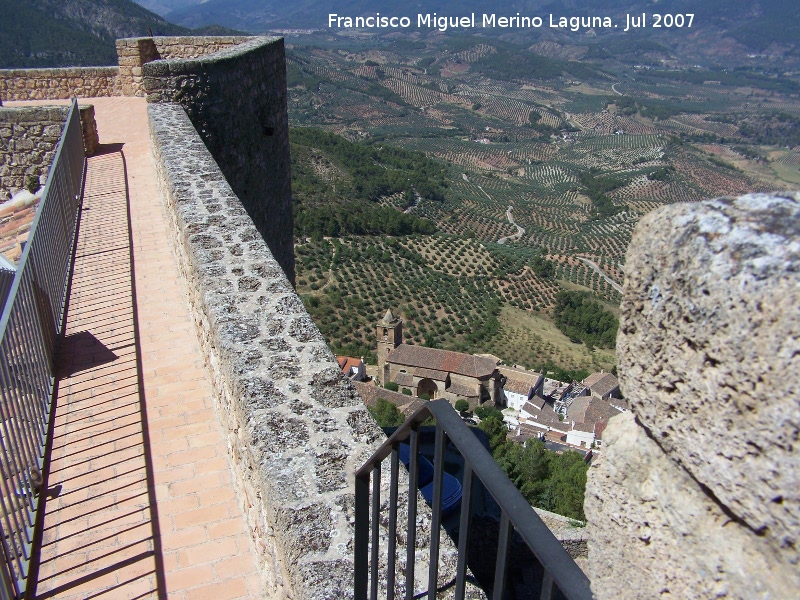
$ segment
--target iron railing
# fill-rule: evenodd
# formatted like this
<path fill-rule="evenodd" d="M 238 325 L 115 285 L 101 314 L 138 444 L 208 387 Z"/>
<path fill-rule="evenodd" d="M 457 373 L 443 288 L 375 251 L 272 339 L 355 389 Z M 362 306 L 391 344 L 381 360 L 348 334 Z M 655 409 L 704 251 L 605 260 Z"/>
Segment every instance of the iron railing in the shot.
<path fill-rule="evenodd" d="M 535 571 L 541 579 L 533 584 L 540 589 L 539 597 L 547 600 L 558 597 L 579 600 L 592 598 L 588 579 L 491 456 L 446 400 L 428 402 L 407 420 L 356 473 L 355 504 L 354 588 L 356 600 L 368 598 L 377 599 L 382 576 L 380 572 L 381 464 L 390 455 L 390 490 L 385 581 L 387 598 L 393 600 L 396 586 L 396 532 L 398 504 L 399 443 L 409 440 L 409 466 L 408 523 L 412 525 L 406 533 L 405 599 L 410 600 L 425 594 L 415 594 L 414 575 L 416 536 L 418 457 L 420 424 L 431 416 L 436 420 L 431 532 L 427 596 L 432 600 L 437 594 L 445 438 L 449 439 L 464 459 L 460 519 L 458 529 L 458 554 L 454 598 L 463 600 L 466 589 L 473 498 L 478 488 L 474 479 L 478 479 L 499 507 L 500 519 L 491 599 L 502 600 L 506 592 L 510 548 L 515 530 L 532 553 L 531 561 L 539 561 Z"/>
<path fill-rule="evenodd" d="M 36 488 L 40 484 L 54 383 L 53 357 L 64 314 L 68 277 L 73 254 L 74 237 L 82 194 L 86 162 L 77 101 L 73 100 L 34 220 L 0 319 L 0 386 L 2 393 L 0 404 L 0 528 L 3 558 L 0 562 L 0 598 L 17 598 L 24 594 L 30 561 L 37 505 Z"/>

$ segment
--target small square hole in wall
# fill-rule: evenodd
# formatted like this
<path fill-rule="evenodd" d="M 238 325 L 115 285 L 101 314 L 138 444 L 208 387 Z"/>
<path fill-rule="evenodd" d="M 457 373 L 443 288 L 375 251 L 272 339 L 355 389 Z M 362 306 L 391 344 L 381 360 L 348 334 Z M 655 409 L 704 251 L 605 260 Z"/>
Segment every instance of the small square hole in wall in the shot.
<path fill-rule="evenodd" d="M 272 127 L 264 127 L 263 131 L 265 136 L 270 137 L 274 135 L 274 128 Z"/>

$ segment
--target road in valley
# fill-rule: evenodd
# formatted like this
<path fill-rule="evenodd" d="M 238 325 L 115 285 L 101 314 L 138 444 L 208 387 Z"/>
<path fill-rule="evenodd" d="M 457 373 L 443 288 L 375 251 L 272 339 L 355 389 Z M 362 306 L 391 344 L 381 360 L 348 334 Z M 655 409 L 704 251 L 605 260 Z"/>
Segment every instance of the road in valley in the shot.
<path fill-rule="evenodd" d="M 622 293 L 622 287 L 617 283 L 609 276 L 594 262 L 590 260 L 583 257 L 575 257 L 579 260 L 586 264 L 590 267 L 605 279 L 614 289 L 620 293 Z"/>
<path fill-rule="evenodd" d="M 525 234 L 525 229 L 520 226 L 515 222 L 511 213 L 514 207 L 510 205 L 507 210 L 506 215 L 510 224 L 517 228 L 517 233 L 510 236 L 505 236 L 498 239 L 497 244 L 505 244 L 507 240 L 519 240 Z M 475 184 L 490 200 L 494 200 L 480 185 Z M 462 173 L 463 180 L 471 183 L 466 173 Z"/>
<path fill-rule="evenodd" d="M 513 235 L 500 238 L 497 242 L 499 244 L 504 244 L 508 239 L 519 240 L 525 232 L 525 229 L 520 226 L 515 222 L 511 213 L 513 206 L 509 206 L 506 213 L 509 223 L 517 228 L 518 232 Z"/>

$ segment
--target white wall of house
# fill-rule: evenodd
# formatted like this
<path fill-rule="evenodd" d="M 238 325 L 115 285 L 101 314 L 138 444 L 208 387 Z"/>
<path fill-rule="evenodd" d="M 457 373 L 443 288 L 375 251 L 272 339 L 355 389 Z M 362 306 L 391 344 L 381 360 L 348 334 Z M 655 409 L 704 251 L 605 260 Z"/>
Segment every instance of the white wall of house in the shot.
<path fill-rule="evenodd" d="M 525 402 L 528 400 L 528 396 L 514 392 L 504 390 L 504 394 L 506 399 L 506 404 L 508 408 L 512 408 L 515 410 L 520 410 Z"/>
<path fill-rule="evenodd" d="M 567 433 L 566 443 L 587 448 L 590 448 L 594 440 L 594 432 L 586 432 L 573 429 Z"/>

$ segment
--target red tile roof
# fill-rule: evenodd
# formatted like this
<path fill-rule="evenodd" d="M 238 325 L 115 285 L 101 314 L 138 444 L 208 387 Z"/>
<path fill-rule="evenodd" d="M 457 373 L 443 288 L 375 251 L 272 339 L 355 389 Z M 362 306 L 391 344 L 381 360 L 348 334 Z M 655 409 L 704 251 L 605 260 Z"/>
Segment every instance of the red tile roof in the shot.
<path fill-rule="evenodd" d="M 521 381 L 516 379 L 512 379 L 508 378 L 503 386 L 503 390 L 527 396 L 535 385 L 535 381 L 532 385 L 529 381 Z"/>
<path fill-rule="evenodd" d="M 350 375 L 350 369 L 355 368 L 357 369 L 362 362 L 360 358 L 356 358 L 345 356 L 337 356 L 337 361 L 344 374 L 348 376 Z"/>
<path fill-rule="evenodd" d="M 456 352 L 405 344 L 401 344 L 390 353 L 386 361 L 395 364 L 437 370 L 478 378 L 488 378 L 496 371 L 496 364 L 490 359 Z"/>
<path fill-rule="evenodd" d="M 375 385 L 361 382 L 352 382 L 359 395 L 367 406 L 375 406 L 378 398 L 382 398 L 396 405 L 401 412 L 407 417 L 414 413 L 416 410 L 424 405 L 424 401 L 414 397 L 391 391 Z"/>
<path fill-rule="evenodd" d="M 413 374 L 418 377 L 423 378 L 429 378 L 435 380 L 441 381 L 445 381 L 447 377 L 448 373 L 446 371 L 442 371 L 431 369 L 424 368 L 420 367 L 413 368 Z"/>

